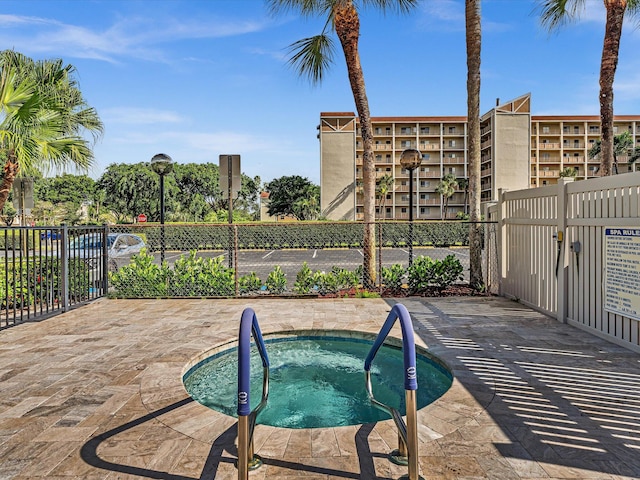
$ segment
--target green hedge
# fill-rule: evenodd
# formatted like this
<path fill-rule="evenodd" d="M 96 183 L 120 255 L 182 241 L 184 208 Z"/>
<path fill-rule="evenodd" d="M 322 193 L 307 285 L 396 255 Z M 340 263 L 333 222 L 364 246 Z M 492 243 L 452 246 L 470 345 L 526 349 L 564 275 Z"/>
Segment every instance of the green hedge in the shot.
<path fill-rule="evenodd" d="M 362 248 L 364 233 L 364 224 L 355 222 L 336 223 L 332 222 L 312 223 L 292 222 L 277 224 L 234 224 L 233 226 L 220 224 L 210 225 L 183 225 L 169 224 L 165 225 L 165 249 L 177 251 L 198 250 L 226 250 L 233 241 L 237 233 L 238 249 L 335 248 Z M 465 222 L 413 222 L 413 246 L 467 246 L 469 225 Z M 376 244 L 381 241 L 381 245 L 387 247 L 406 247 L 409 243 L 410 226 L 408 222 L 381 222 L 376 225 Z M 145 237 L 149 252 L 160 251 L 161 237 L 161 226 L 155 225 L 140 227 L 118 227 L 112 231 L 127 231 Z"/>

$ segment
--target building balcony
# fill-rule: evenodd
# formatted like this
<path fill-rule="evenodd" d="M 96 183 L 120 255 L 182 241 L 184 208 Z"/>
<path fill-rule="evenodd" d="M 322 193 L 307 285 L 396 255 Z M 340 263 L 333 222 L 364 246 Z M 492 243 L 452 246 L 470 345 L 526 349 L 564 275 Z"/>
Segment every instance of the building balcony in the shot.
<path fill-rule="evenodd" d="M 390 151 L 393 149 L 391 144 L 374 144 L 373 147 L 374 150 L 379 151 Z M 360 148 L 362 147 L 357 147 Z"/>
<path fill-rule="evenodd" d="M 428 150 L 439 150 L 441 145 L 437 144 L 429 143 L 431 144 L 420 144 L 419 150 L 420 149 L 421 151 Z"/>
<path fill-rule="evenodd" d="M 584 143 L 567 143 L 562 145 L 565 150 L 572 149 L 584 149 L 585 147 Z"/>
<path fill-rule="evenodd" d="M 560 171 L 558 170 L 542 170 L 544 171 L 540 171 L 538 174 L 539 177 L 559 177 Z"/>
<path fill-rule="evenodd" d="M 586 157 L 582 156 L 573 156 L 571 157 L 563 157 L 563 164 L 574 164 L 583 163 Z"/>
<path fill-rule="evenodd" d="M 533 148 L 537 148 L 541 150 L 548 149 L 560 149 L 560 143 L 540 143 L 538 144 L 533 146 Z"/>
<path fill-rule="evenodd" d="M 457 164 L 455 165 L 465 164 L 465 158 L 463 157 L 457 157 L 453 158 L 445 157 L 443 160 L 443 164 L 446 165 Z"/>

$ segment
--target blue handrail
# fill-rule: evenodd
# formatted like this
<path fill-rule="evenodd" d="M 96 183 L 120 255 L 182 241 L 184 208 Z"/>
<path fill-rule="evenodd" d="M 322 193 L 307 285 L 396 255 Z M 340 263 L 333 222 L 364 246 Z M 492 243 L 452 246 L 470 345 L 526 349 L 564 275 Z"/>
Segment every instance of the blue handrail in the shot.
<path fill-rule="evenodd" d="M 241 315 L 238 349 L 238 405 L 237 409 L 238 419 L 238 480 L 248 480 L 248 471 L 259 467 L 262 463 L 261 458 L 253 453 L 253 433 L 257 415 L 267 403 L 269 390 L 269 361 L 261 331 L 255 312 L 250 308 L 246 308 Z M 252 412 L 250 404 L 250 366 L 251 336 L 252 334 L 261 357 L 263 368 L 263 385 L 262 398 L 260 403 Z"/>
<path fill-rule="evenodd" d="M 262 335 L 255 312 L 250 308 L 246 308 L 243 312 L 241 319 L 240 326 L 238 352 L 238 402 L 237 413 L 242 416 L 251 414 L 250 399 L 250 357 L 251 345 L 250 341 L 252 332 L 262 360 L 263 368 L 269 369 L 269 361 Z"/>
<path fill-rule="evenodd" d="M 409 312 L 403 304 L 396 304 L 391 310 L 365 361 L 365 371 L 369 372 L 374 358 L 380 348 L 384 342 L 395 323 L 399 318 L 402 333 L 404 369 L 404 382 L 405 390 L 417 390 L 416 356 L 414 334 Z"/>
<path fill-rule="evenodd" d="M 404 305 L 396 304 L 391 310 L 372 347 L 365 361 L 365 379 L 368 395 L 372 404 L 390 414 L 398 430 L 399 447 L 391 453 L 389 458 L 395 463 L 408 466 L 408 480 L 415 480 L 421 479 L 418 473 L 417 405 L 416 400 L 417 381 L 416 358 L 414 334 L 410 314 Z M 376 400 L 372 391 L 370 368 L 375 357 L 397 320 L 400 321 L 402 335 L 406 413 L 407 422 L 405 423 L 399 411 Z"/>

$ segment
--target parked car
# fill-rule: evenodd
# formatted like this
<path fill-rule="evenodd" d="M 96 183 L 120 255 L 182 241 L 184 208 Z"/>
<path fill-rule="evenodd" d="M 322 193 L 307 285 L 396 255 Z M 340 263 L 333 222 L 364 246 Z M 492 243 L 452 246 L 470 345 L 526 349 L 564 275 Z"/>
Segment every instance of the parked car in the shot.
<path fill-rule="evenodd" d="M 41 240 L 57 240 L 61 238 L 62 238 L 62 232 L 57 231 L 53 230 L 46 230 L 48 231 L 41 232 L 40 235 Z"/>
<path fill-rule="evenodd" d="M 107 236 L 107 244 L 108 266 L 109 271 L 116 271 L 119 266 L 129 263 L 132 255 L 140 253 L 141 249 L 145 247 L 145 242 L 140 236 L 126 233 L 109 233 Z M 69 248 L 69 256 L 75 258 L 83 258 L 88 259 L 92 267 L 98 267 L 94 264 L 101 258 L 102 250 L 102 242 L 103 236 L 99 233 L 90 233 L 78 236 L 71 241 Z"/>

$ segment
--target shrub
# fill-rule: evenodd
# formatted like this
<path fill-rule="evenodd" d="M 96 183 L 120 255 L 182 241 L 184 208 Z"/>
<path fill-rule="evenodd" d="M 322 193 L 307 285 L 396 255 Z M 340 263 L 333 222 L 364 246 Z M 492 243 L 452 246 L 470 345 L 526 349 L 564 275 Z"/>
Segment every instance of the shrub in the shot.
<path fill-rule="evenodd" d="M 229 296 L 235 294 L 235 285 L 234 270 L 225 266 L 223 257 L 209 258 L 198 257 L 196 250 L 190 252 L 188 256 L 181 255 L 179 259 L 175 262 L 169 285 L 170 285 L 169 293 L 173 296 Z"/>
<path fill-rule="evenodd" d="M 400 264 L 395 264 L 390 267 L 382 267 L 382 277 L 383 283 L 386 288 L 393 293 L 399 293 L 402 289 L 405 277 L 406 271 Z"/>
<path fill-rule="evenodd" d="M 408 282 L 410 293 L 415 294 L 425 293 L 431 286 L 441 291 L 456 281 L 462 279 L 463 268 L 459 260 L 453 255 L 449 255 L 443 260 L 434 260 L 429 257 L 421 256 L 415 259 L 413 263 L 408 269 Z"/>
<path fill-rule="evenodd" d="M 314 274 L 308 266 L 307 262 L 304 262 L 301 270 L 297 273 L 296 278 L 293 289 L 295 293 L 302 294 L 309 294 L 313 288 L 315 284 Z"/>
<path fill-rule="evenodd" d="M 262 283 L 257 276 L 255 272 L 251 272 L 251 273 L 240 277 L 238 280 L 239 294 L 249 294 L 254 293 L 260 291 L 262 287 Z"/>
<path fill-rule="evenodd" d="M 272 272 L 271 271 L 265 283 L 266 288 L 270 293 L 278 295 L 283 293 L 286 290 L 287 282 L 285 273 L 282 270 L 280 266 L 276 266 Z"/>
<path fill-rule="evenodd" d="M 114 287 L 113 296 L 123 298 L 141 298 L 166 297 L 168 294 L 168 280 L 170 275 L 170 271 L 166 264 L 160 266 L 153 263 L 153 256 L 149 254 L 143 249 L 140 254 L 133 256 L 130 264 L 123 266 L 116 272 L 109 272 L 110 285 Z"/>

